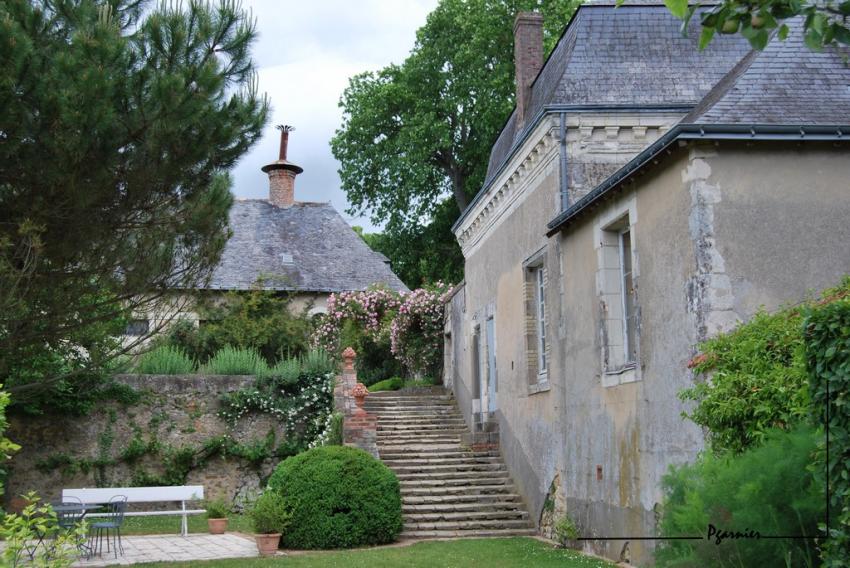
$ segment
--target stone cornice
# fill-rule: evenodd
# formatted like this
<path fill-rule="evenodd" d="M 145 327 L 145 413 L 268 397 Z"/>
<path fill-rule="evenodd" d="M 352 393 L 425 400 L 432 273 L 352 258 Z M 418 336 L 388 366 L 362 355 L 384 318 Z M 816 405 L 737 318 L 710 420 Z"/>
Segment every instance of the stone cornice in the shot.
<path fill-rule="evenodd" d="M 538 172 L 537 166 L 554 152 L 557 152 L 558 138 L 557 117 L 550 117 L 541 121 L 500 175 L 490 186 L 486 192 L 466 215 L 462 222 L 454 231 L 465 257 L 475 244 L 480 242 L 499 217 L 518 199 L 525 193 L 530 181 Z"/>

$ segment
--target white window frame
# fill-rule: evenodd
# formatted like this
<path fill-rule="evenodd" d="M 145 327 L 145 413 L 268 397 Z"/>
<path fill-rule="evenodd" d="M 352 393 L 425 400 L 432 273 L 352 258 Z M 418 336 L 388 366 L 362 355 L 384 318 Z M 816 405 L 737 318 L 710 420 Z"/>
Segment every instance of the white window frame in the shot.
<path fill-rule="evenodd" d="M 548 373 L 548 362 L 546 352 L 547 343 L 546 326 L 545 285 L 545 267 L 542 265 L 530 268 L 535 272 L 535 296 L 537 332 L 538 372 L 538 377 L 546 377 Z"/>
<path fill-rule="evenodd" d="M 640 278 L 636 235 L 638 220 L 635 194 L 631 192 L 610 203 L 597 214 L 594 221 L 595 247 L 598 261 L 597 276 L 597 294 L 604 311 L 600 314 L 602 347 L 600 354 L 601 372 L 601 387 L 611 387 L 642 380 L 640 364 L 640 339 L 638 331 L 640 315 L 640 304 L 637 292 Z M 626 234 L 631 250 L 625 251 L 624 238 Z M 626 285 L 629 274 L 624 270 L 630 267 L 631 287 Z M 631 302 L 631 315 L 626 311 Z M 627 297 L 630 288 L 633 294 Z M 624 257 L 629 252 L 629 259 Z"/>
<path fill-rule="evenodd" d="M 629 288 L 627 285 L 627 278 L 634 279 L 634 266 L 632 252 L 631 225 L 628 225 L 618 232 L 619 263 L 620 275 L 620 291 L 622 312 L 623 348 L 624 369 L 635 365 L 635 353 L 630 348 L 630 344 L 634 339 L 635 330 L 633 328 L 633 316 L 628 309 L 628 300 Z M 625 235 L 629 233 L 629 246 L 627 251 L 625 244 Z M 628 257 L 628 271 L 626 271 L 626 261 Z"/>

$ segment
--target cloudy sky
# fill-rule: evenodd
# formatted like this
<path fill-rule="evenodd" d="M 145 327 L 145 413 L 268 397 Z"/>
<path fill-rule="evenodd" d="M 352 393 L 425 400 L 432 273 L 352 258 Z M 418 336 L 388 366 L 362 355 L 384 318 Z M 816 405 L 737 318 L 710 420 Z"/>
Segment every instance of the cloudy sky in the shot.
<path fill-rule="evenodd" d="M 287 123 L 297 128 L 290 136 L 288 158 L 305 170 L 296 180 L 296 199 L 307 201 L 330 201 L 349 223 L 375 230 L 366 218 L 356 219 L 345 213 L 348 204 L 337 174 L 338 165 L 330 152 L 329 141 L 341 122 L 341 109 L 337 106 L 340 96 L 352 75 L 368 70 L 377 70 L 389 64 L 402 62 L 414 44 L 416 30 L 424 24 L 428 13 L 436 6 L 438 0 L 243 0 L 258 22 L 259 38 L 254 47 L 255 62 L 259 68 L 259 89 L 269 95 L 272 106 L 272 115 L 263 137 L 239 163 L 233 172 L 233 192 L 239 198 L 266 198 L 268 193 L 267 177 L 260 170 L 261 166 L 278 158 L 279 134 L 274 125 Z"/>

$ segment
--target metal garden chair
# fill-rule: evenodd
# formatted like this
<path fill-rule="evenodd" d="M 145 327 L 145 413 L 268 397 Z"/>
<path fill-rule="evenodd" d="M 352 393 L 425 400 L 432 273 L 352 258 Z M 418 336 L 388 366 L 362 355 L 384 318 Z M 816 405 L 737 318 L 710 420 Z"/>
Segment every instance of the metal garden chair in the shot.
<path fill-rule="evenodd" d="M 112 538 L 112 546 L 116 560 L 120 550 L 122 557 L 124 553 L 123 545 L 121 541 L 121 530 L 127 505 L 127 497 L 122 495 L 112 497 L 106 505 L 106 513 L 105 520 L 91 524 L 92 538 L 93 542 L 92 547 L 92 554 L 97 554 L 102 555 L 102 548 L 104 533 L 105 532 L 108 553 L 110 550 L 110 533 Z"/>

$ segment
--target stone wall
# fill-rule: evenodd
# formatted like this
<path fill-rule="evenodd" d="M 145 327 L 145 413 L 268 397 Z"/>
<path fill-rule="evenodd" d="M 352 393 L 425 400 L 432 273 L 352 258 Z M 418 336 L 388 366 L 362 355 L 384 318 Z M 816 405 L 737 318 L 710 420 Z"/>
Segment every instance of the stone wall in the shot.
<path fill-rule="evenodd" d="M 178 375 L 173 376 L 125 375 L 116 379 L 138 390 L 143 394 L 140 402 L 132 407 L 108 402 L 90 415 L 83 417 L 53 416 L 31 417 L 11 416 L 8 437 L 23 446 L 10 462 L 5 496 L 8 501 L 32 489 L 47 499 L 59 498 L 62 488 L 131 486 L 143 474 L 160 475 L 175 470 L 174 459 L 193 453 L 202 463 L 188 473 L 184 483 L 204 485 L 207 498 L 222 498 L 240 505 L 246 496 L 256 492 L 280 460 L 276 458 L 265 459 L 253 464 L 244 459 L 216 453 L 205 460 L 204 443 L 228 434 L 236 442 L 244 445 L 273 443 L 275 448 L 285 441 L 283 426 L 269 415 L 252 413 L 243 418 L 232 429 L 218 416 L 220 395 L 252 385 L 252 376 L 220 376 Z"/>

